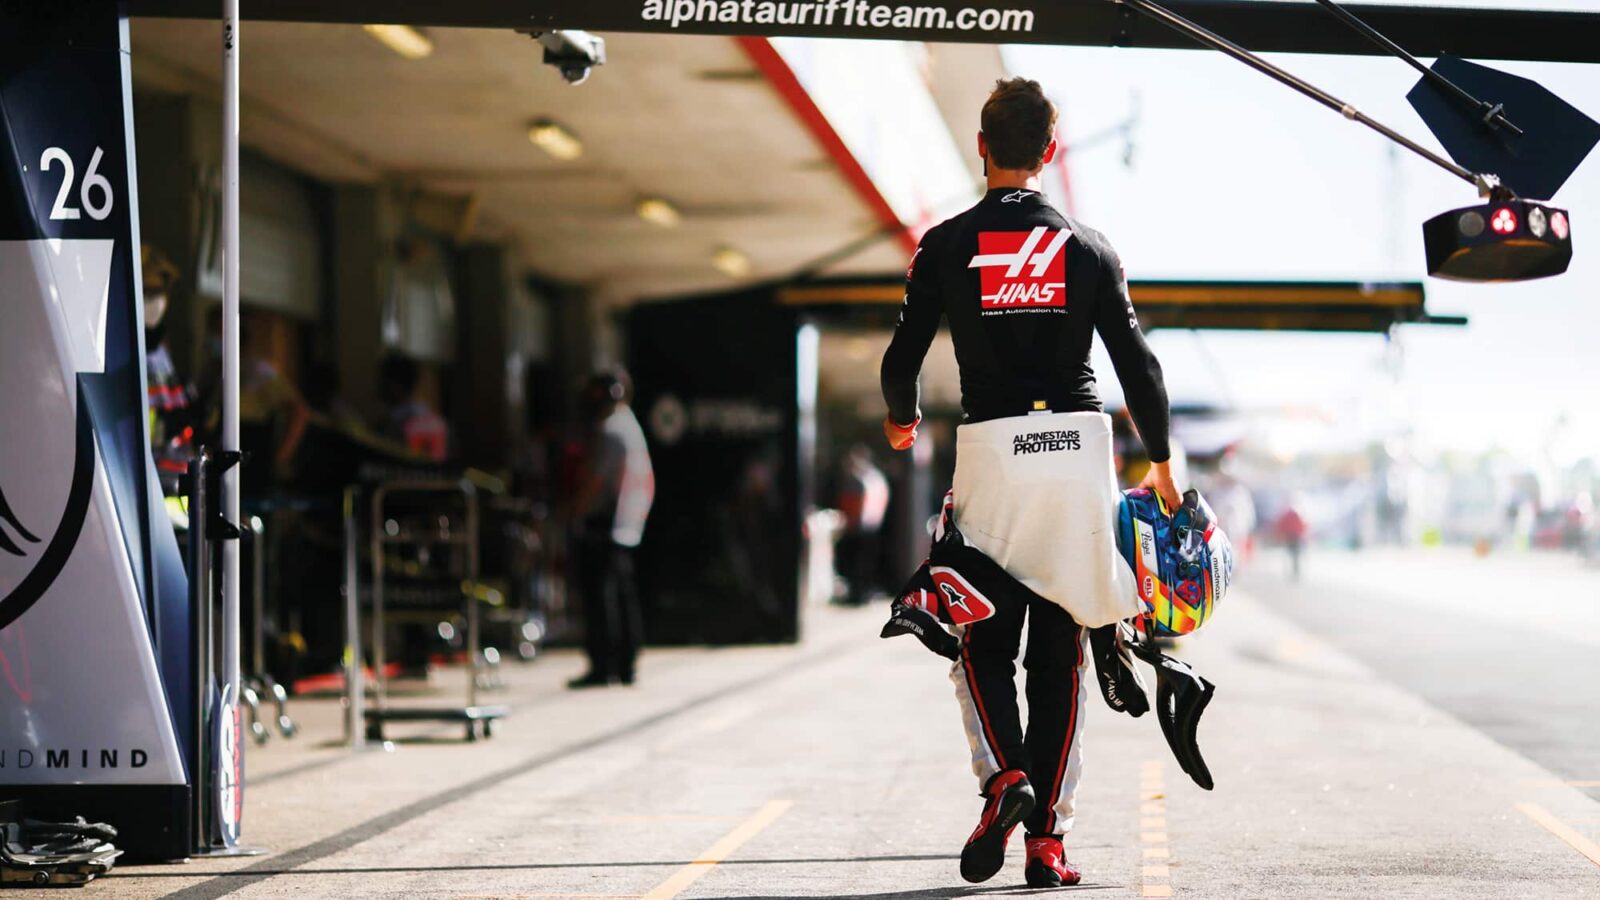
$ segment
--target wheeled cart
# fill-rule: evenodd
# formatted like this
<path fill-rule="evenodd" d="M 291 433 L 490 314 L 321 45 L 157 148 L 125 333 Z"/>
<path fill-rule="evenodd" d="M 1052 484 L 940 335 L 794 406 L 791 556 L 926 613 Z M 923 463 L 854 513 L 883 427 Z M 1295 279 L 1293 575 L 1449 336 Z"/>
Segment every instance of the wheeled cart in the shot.
<path fill-rule="evenodd" d="M 492 722 L 508 713 L 507 707 L 478 704 L 478 692 L 486 664 L 481 645 L 479 600 L 479 500 L 477 490 L 468 480 L 395 480 L 377 485 L 370 499 L 371 647 L 375 678 L 374 707 L 365 711 L 366 739 L 384 741 L 384 723 L 394 721 L 438 721 L 463 723 L 468 742 L 492 736 Z M 463 620 L 468 664 L 465 705 L 448 707 L 394 707 L 389 704 L 386 645 L 391 613 L 399 621 L 435 623 L 446 617 Z"/>

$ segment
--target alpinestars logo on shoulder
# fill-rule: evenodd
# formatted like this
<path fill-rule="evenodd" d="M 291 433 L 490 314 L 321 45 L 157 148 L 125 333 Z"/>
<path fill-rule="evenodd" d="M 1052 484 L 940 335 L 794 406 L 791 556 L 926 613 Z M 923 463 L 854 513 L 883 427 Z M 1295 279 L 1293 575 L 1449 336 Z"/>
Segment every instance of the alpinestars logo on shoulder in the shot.
<path fill-rule="evenodd" d="M 1047 312 L 1066 313 L 1066 272 L 1064 248 L 1073 233 L 1065 229 L 1054 232 L 1042 225 L 1029 232 L 979 232 L 977 253 L 968 266 L 981 271 L 981 305 L 984 315 L 996 315 L 1014 312 Z"/>

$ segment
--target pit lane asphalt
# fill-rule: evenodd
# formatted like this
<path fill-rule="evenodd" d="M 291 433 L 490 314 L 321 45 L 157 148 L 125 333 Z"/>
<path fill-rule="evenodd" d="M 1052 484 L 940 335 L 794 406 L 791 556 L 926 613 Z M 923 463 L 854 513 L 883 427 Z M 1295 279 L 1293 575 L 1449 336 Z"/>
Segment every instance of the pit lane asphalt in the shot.
<path fill-rule="evenodd" d="M 528 667 L 508 667 L 504 700 L 518 709 L 487 742 L 459 743 L 454 732 L 421 726 L 392 753 L 349 754 L 337 746 L 339 711 L 333 701 L 295 701 L 305 734 L 250 751 L 245 841 L 274 851 L 264 858 L 118 868 L 83 897 L 436 897 L 865 898 L 877 900 L 1024 894 L 1020 839 L 999 876 L 981 887 L 960 882 L 956 857 L 980 810 L 945 664 L 910 639 L 877 640 L 883 610 L 814 609 L 808 614 L 805 640 L 797 646 L 652 651 L 636 688 L 571 694 L 560 686 L 583 667 L 576 654 L 557 652 Z M 1067 854 L 1086 871 L 1082 890 L 1104 897 L 1600 897 L 1600 865 L 1583 855 L 1582 842 L 1600 841 L 1600 805 L 1554 772 L 1382 675 L 1282 613 L 1286 595 L 1262 593 L 1271 583 L 1250 578 L 1213 625 L 1178 650 L 1219 687 L 1199 734 L 1218 789 L 1201 792 L 1173 764 L 1152 716 L 1131 721 L 1091 697 L 1078 825 Z M 438 702 L 453 701 L 460 672 L 437 677 Z"/>
<path fill-rule="evenodd" d="M 1319 552 L 1306 561 L 1304 580 L 1298 584 L 1286 578 L 1287 568 L 1268 557 L 1246 578 L 1253 595 L 1394 682 L 1551 771 L 1600 801 L 1600 619 L 1600 571 L 1567 554 L 1498 552 L 1481 557 L 1459 549 L 1389 548 L 1359 553 Z"/>

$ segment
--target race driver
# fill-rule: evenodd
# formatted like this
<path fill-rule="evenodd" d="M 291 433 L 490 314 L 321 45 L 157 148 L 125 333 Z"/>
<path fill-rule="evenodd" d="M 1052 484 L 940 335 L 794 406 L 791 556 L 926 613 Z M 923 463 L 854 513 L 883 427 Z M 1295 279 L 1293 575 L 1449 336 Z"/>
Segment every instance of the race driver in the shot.
<path fill-rule="evenodd" d="M 951 670 L 985 803 L 979 824 L 962 852 L 961 873 L 970 883 L 988 880 L 1003 866 L 1007 839 L 1018 823 L 1026 824 L 1026 882 L 1035 888 L 1077 884 L 1081 873 L 1064 858 L 1061 839 L 1071 828 L 1081 767 L 1080 740 L 1089 680 L 1085 676 L 1087 630 L 1140 614 L 1131 574 L 1116 551 L 1112 521 L 1118 498 L 1109 418 L 1103 413 L 1089 359 L 1092 337 L 1101 335 L 1152 463 L 1144 482 L 1176 510 L 1182 498 L 1169 468 L 1169 408 L 1161 368 L 1140 330 L 1118 256 L 1104 237 L 1057 212 L 1040 191 L 1040 172 L 1055 159 L 1057 111 L 1036 81 L 1001 80 L 983 108 L 977 148 L 985 164 L 988 193 L 974 208 L 928 231 L 914 257 L 901 317 L 882 363 L 882 387 L 889 411 L 883 427 L 892 447 L 911 448 L 920 422 L 918 375 L 941 318 L 948 322 L 960 373 L 964 419 L 958 430 L 953 511 L 965 538 L 1040 596 L 1022 614 L 998 616 L 960 628 L 961 654 Z M 1013 675 L 1027 618 L 1026 685 L 1030 721 L 1024 734 Z"/>

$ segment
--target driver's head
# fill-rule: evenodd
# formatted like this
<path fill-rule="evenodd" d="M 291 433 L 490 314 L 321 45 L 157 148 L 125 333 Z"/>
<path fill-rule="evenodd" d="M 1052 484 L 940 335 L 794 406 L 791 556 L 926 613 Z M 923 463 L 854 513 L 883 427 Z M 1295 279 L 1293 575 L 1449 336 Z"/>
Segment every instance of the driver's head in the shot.
<path fill-rule="evenodd" d="M 1056 152 L 1055 134 L 1058 112 L 1038 82 L 1020 77 L 1000 80 L 982 110 L 979 152 L 990 168 L 1034 174 L 1052 161 Z"/>

